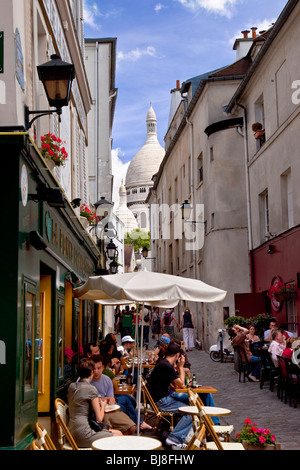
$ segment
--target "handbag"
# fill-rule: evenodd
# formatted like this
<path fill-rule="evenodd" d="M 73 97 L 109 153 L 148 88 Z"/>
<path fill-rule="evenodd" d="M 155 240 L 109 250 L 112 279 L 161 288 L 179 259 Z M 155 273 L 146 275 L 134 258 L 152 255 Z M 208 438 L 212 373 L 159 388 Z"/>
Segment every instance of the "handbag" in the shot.
<path fill-rule="evenodd" d="M 98 422 L 96 421 L 95 412 L 91 409 L 89 413 L 88 421 L 91 428 L 93 430 L 96 432 L 101 432 L 99 431 L 107 430 L 111 429 L 111 426 L 108 425 L 103 423 L 104 422 Z"/>

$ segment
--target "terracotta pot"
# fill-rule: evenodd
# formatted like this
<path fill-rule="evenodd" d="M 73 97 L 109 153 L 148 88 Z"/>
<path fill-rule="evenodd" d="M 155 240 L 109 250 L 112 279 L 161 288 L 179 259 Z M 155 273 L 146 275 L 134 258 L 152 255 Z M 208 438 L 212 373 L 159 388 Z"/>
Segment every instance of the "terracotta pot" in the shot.
<path fill-rule="evenodd" d="M 245 450 L 281 450 L 281 448 L 280 444 L 276 443 L 277 444 L 270 444 L 266 446 L 254 445 L 250 444 L 245 441 L 242 441 L 243 447 L 244 445 Z"/>

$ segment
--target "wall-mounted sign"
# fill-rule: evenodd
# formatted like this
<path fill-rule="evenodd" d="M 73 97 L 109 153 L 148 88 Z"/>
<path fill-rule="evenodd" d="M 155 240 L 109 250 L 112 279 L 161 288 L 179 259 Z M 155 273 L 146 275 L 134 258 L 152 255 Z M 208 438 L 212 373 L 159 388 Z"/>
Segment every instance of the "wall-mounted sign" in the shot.
<path fill-rule="evenodd" d="M 26 166 L 23 164 L 21 172 L 21 197 L 23 206 L 26 207 L 28 199 L 28 176 Z"/>
<path fill-rule="evenodd" d="M 2 31 L 0 31 L 0 73 L 4 73 L 4 32 Z"/>
<path fill-rule="evenodd" d="M 20 34 L 18 29 L 16 29 L 15 36 L 15 63 L 16 77 L 24 93 L 25 90 L 24 71 L 24 62 L 22 50 L 21 39 Z"/>

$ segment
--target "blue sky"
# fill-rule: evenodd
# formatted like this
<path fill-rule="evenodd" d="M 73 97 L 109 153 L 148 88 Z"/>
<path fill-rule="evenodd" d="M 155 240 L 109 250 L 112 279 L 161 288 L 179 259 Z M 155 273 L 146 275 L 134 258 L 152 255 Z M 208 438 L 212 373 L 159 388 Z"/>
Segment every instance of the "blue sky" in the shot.
<path fill-rule="evenodd" d="M 163 147 L 168 123 L 170 100 L 170 90 L 176 86 L 176 80 L 184 81 L 190 78 L 235 62 L 234 40 L 238 37 L 242 37 L 241 31 L 256 26 L 259 31 L 267 28 L 276 21 L 287 2 L 286 0 L 84 0 L 85 37 L 117 37 L 117 56 L 116 85 L 118 93 L 113 131 L 113 167 L 116 174 L 116 184 L 123 177 L 129 162 L 146 141 L 146 116 L 151 101 L 157 117 L 158 139 Z"/>

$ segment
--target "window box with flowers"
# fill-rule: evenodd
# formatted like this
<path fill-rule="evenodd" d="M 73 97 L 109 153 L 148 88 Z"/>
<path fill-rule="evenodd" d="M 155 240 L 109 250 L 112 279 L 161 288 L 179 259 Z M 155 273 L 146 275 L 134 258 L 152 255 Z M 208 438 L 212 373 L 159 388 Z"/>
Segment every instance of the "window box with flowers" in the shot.
<path fill-rule="evenodd" d="M 268 295 L 271 299 L 273 295 L 274 296 L 276 300 L 280 302 L 284 301 L 289 300 L 294 290 L 294 288 L 292 284 L 288 283 L 286 284 L 278 280 L 277 279 L 269 290 Z"/>
<path fill-rule="evenodd" d="M 86 204 L 82 204 L 80 207 L 80 216 L 82 224 L 86 227 L 89 225 L 95 225 L 96 221 L 96 212 L 91 210 Z"/>
<path fill-rule="evenodd" d="M 274 434 L 272 434 L 271 430 L 267 428 L 262 428 L 257 426 L 257 424 L 252 424 L 252 422 L 249 418 L 244 421 L 245 426 L 242 429 L 237 435 L 238 442 L 241 442 L 246 450 L 280 450 L 280 444 L 276 443 L 276 438 Z"/>
<path fill-rule="evenodd" d="M 41 137 L 41 142 L 42 144 L 41 149 L 41 153 L 44 158 L 48 159 L 52 162 L 57 166 L 64 166 L 67 158 L 68 158 L 68 154 L 63 144 L 66 144 L 61 139 L 57 137 L 52 133 L 49 133 Z"/>

